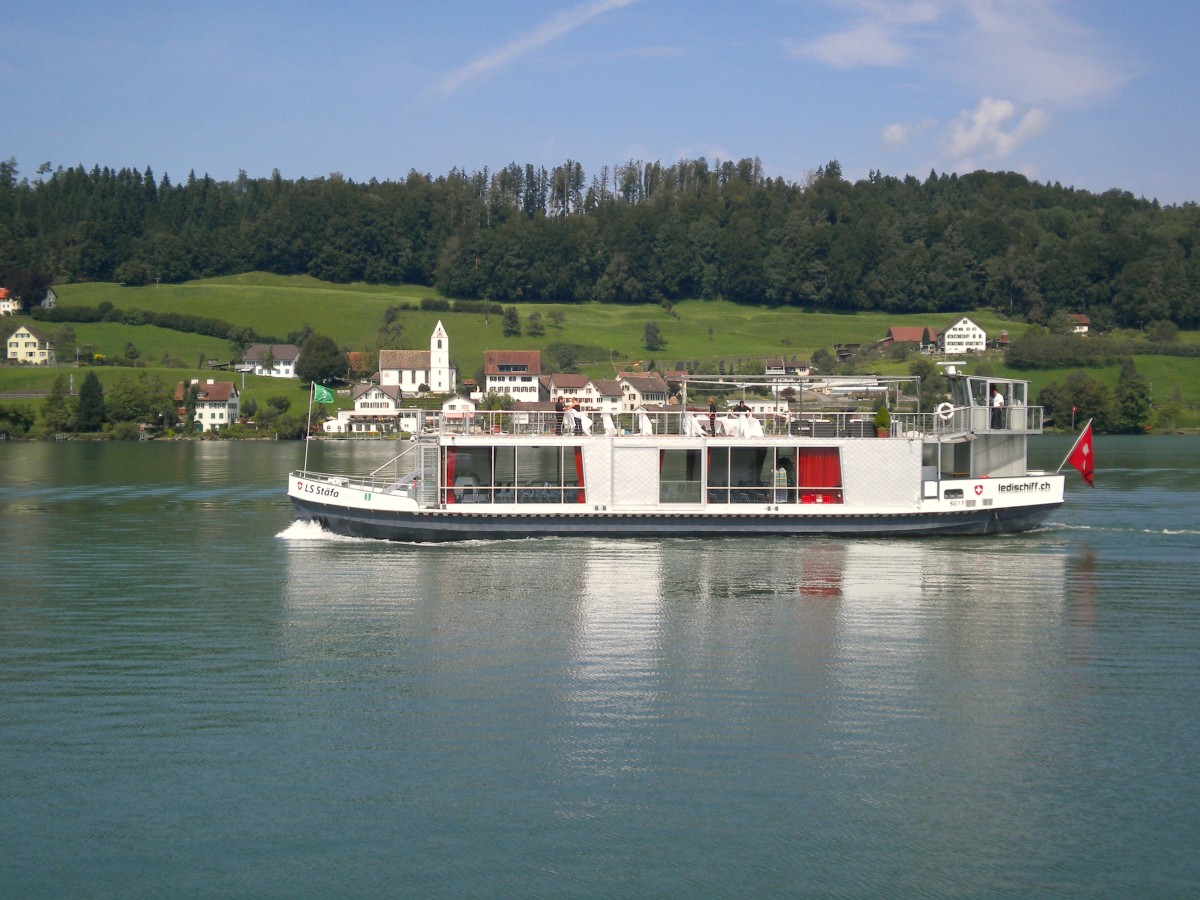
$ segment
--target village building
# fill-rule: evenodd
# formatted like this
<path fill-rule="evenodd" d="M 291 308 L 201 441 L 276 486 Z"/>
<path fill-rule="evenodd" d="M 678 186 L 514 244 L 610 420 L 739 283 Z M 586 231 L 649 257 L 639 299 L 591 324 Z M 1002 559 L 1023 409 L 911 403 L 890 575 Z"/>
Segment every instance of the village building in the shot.
<path fill-rule="evenodd" d="M 509 394 L 515 401 L 536 402 L 541 400 L 541 363 L 540 350 L 489 350 L 485 352 L 484 375 L 484 393 Z"/>
<path fill-rule="evenodd" d="M 21 300 L 14 296 L 8 289 L 0 287 L 0 316 L 9 316 L 20 315 L 24 310 Z M 46 295 L 35 306 L 44 309 L 53 309 L 57 303 L 57 296 L 53 289 L 48 289 Z"/>
<path fill-rule="evenodd" d="M 911 351 L 924 352 L 934 348 L 937 344 L 937 332 L 925 326 L 891 326 L 879 344 L 881 350 L 886 350 L 893 347 L 900 346 Z"/>
<path fill-rule="evenodd" d="M 594 407 L 598 412 L 615 414 L 623 410 L 624 394 L 620 380 L 616 379 L 596 379 L 591 382 L 594 398 Z"/>
<path fill-rule="evenodd" d="M 1071 327 L 1073 333 L 1082 334 L 1088 334 L 1090 327 L 1090 318 L 1084 314 L 1069 314 L 1068 317 Z"/>
<path fill-rule="evenodd" d="M 43 365 L 52 366 L 56 363 L 54 342 L 33 326 L 24 324 L 14 330 L 7 339 L 7 361 L 11 364 Z"/>
<path fill-rule="evenodd" d="M 987 336 L 983 329 L 965 315 L 956 319 L 937 335 L 937 348 L 939 352 L 949 356 L 960 355 L 966 353 L 985 351 L 987 346 Z"/>
<path fill-rule="evenodd" d="M 795 358 L 788 360 L 781 358 L 767 358 L 764 362 L 764 375 L 771 377 L 808 376 L 810 372 L 810 363 L 806 361 L 799 361 Z"/>
<path fill-rule="evenodd" d="M 619 380 L 623 396 L 623 407 L 626 412 L 645 407 L 666 405 L 668 401 L 669 388 L 665 380 L 655 373 L 621 373 Z"/>
<path fill-rule="evenodd" d="M 247 347 L 242 357 L 242 362 L 234 367 L 237 371 L 266 377 L 287 378 L 296 377 L 296 364 L 300 355 L 300 348 L 293 344 L 253 344 Z"/>
<path fill-rule="evenodd" d="M 561 397 L 565 400 L 577 400 L 582 403 L 594 396 L 591 380 L 585 375 L 570 373 L 555 373 L 542 377 L 546 385 L 549 399 L 554 401 Z"/>
<path fill-rule="evenodd" d="M 442 402 L 442 417 L 447 424 L 470 426 L 476 411 L 476 405 L 474 401 L 461 395 L 455 395 Z"/>
<path fill-rule="evenodd" d="M 192 426 L 199 431 L 220 431 L 237 422 L 240 415 L 240 397 L 235 383 L 207 379 L 204 383 L 194 378 L 189 384 L 199 386 L 195 401 L 195 412 L 191 423 L 187 423 L 187 394 L 189 386 L 179 381 L 175 393 L 175 401 L 180 422 Z"/>
<path fill-rule="evenodd" d="M 438 394 L 451 394 L 456 391 L 457 373 L 450 362 L 449 339 L 442 322 L 438 321 L 430 337 L 430 347 L 429 351 L 391 349 L 379 351 L 379 382 L 381 386 L 397 386 L 406 393 L 416 394 L 426 391 Z"/>
<path fill-rule="evenodd" d="M 399 419 L 403 395 L 398 385 L 378 385 L 368 382 L 355 384 L 351 391 L 353 410 L 339 410 L 336 417 L 326 420 L 322 425 L 322 431 L 331 434 L 347 434 L 352 433 L 381 435 L 395 433 L 401 429 Z"/>

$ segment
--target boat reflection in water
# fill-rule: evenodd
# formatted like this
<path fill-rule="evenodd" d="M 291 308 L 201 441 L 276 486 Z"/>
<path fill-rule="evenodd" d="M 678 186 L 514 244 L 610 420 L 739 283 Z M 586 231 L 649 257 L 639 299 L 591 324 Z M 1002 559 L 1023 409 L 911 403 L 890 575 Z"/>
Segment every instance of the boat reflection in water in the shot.
<path fill-rule="evenodd" d="M 675 675 L 711 677 L 705 666 L 738 668 L 743 678 L 773 680 L 778 674 L 754 668 L 815 661 L 859 678 L 877 673 L 881 655 L 897 660 L 936 651 L 958 655 L 968 669 L 1021 663 L 1012 653 L 1027 633 L 1061 617 L 1067 589 L 1067 555 L 1040 547 L 1036 539 L 1011 539 L 998 551 L 994 541 L 869 540 L 609 541 L 594 538 L 410 546 L 332 536 L 313 525 L 297 521 L 282 534 L 288 544 L 285 623 L 293 639 L 307 633 L 317 655 L 340 635 L 396 642 L 393 651 L 417 662 L 469 661 L 482 646 L 512 668 L 534 665 L 543 679 L 564 681 L 561 696 L 573 703 L 604 701 L 609 713 L 657 691 L 654 680 Z"/>

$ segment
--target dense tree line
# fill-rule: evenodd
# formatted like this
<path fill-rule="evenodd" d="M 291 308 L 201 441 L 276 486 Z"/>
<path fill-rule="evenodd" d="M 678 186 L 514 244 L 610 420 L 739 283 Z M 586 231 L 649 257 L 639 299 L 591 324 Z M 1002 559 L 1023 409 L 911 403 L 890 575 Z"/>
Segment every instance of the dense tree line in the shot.
<path fill-rule="evenodd" d="M 115 280 L 134 285 L 259 270 L 339 281 L 434 285 L 446 295 L 507 305 L 521 301 L 659 303 L 694 297 L 850 311 L 939 312 L 990 306 L 1042 324 L 1059 312 L 1087 313 L 1102 324 L 1137 326 L 1153 321 L 1200 326 L 1200 209 L 1194 204 L 1165 207 L 1116 189 L 1099 195 L 1004 172 L 897 178 L 878 173 L 852 184 L 834 160 L 800 184 L 766 176 L 757 160 L 710 164 L 702 158 L 671 164 L 632 162 L 603 168 L 589 179 L 573 160 L 551 170 L 528 165 L 433 176 L 413 172 L 403 181 L 357 183 L 337 175 L 291 181 L 279 176 L 221 182 L 192 173 L 178 184 L 147 169 L 61 168 L 35 180 L 21 178 L 15 161 L 0 162 L 0 275 L 25 272 L 60 281 Z"/>

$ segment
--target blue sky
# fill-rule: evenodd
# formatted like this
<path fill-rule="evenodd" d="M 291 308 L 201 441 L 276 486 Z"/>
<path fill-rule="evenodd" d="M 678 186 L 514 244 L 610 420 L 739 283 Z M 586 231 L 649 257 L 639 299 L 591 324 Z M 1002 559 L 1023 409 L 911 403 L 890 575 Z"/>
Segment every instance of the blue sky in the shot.
<path fill-rule="evenodd" d="M 832 158 L 855 180 L 875 169 L 894 176 L 1004 169 L 1096 192 L 1116 187 L 1169 204 L 1200 200 L 1200 53 L 1200 3 L 1190 0 L 773 0 L 718 4 L 700 0 L 536 0 L 522 3 L 308 2 L 48 2 L 6 4 L 0 19 L 0 158 L 16 157 L 22 175 L 34 178 L 38 164 L 151 168 L 178 181 L 191 170 L 223 180 L 281 172 L 288 179 L 340 173 L 355 180 L 402 179 L 411 169 L 435 175 L 525 162 L 549 167 L 577 159 L 589 175 L 627 161 L 760 158 L 767 174 L 798 182 Z"/>

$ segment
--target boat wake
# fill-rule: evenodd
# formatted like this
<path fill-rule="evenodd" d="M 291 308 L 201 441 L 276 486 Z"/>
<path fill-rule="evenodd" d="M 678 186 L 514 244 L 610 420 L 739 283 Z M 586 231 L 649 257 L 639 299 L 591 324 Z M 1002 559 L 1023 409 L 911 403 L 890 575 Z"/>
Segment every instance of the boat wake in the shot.
<path fill-rule="evenodd" d="M 1164 528 L 1160 529 L 1144 528 L 1133 528 L 1109 526 L 1099 526 L 1049 522 L 1041 527 L 1055 530 L 1114 533 L 1133 533 L 1172 536 L 1185 536 L 1200 535 L 1200 530 L 1192 529 L 1178 529 Z"/>
<path fill-rule="evenodd" d="M 367 539 L 345 536 L 336 534 L 325 529 L 317 522 L 309 520 L 296 520 L 276 535 L 277 538 L 289 541 L 308 541 L 362 543 Z"/>

